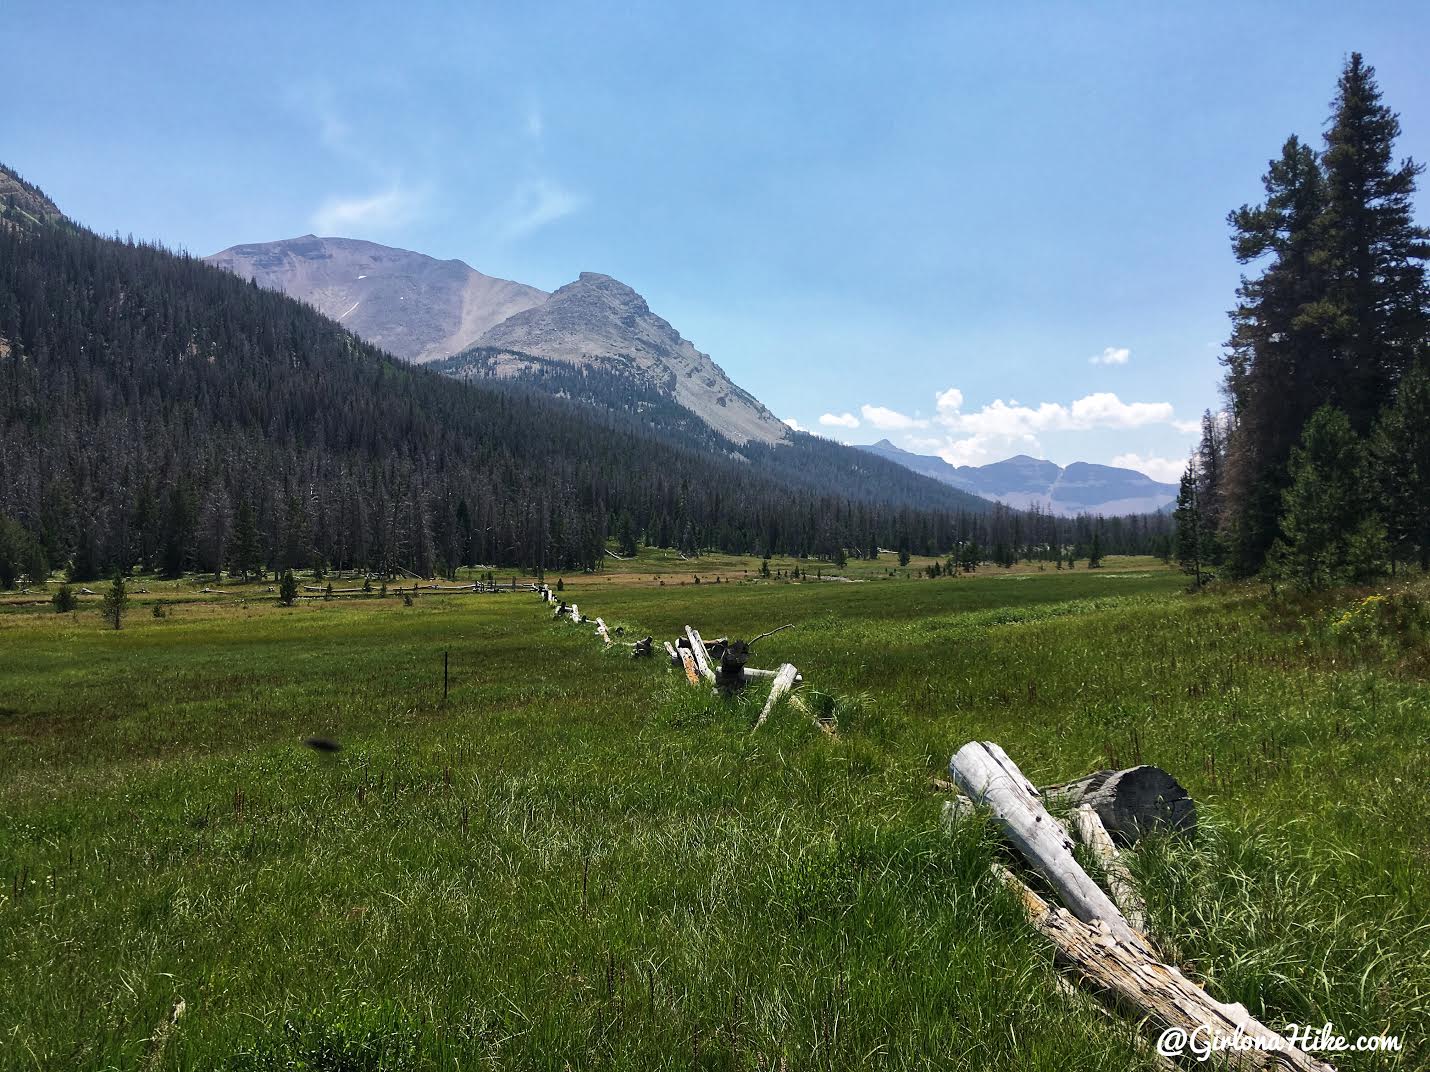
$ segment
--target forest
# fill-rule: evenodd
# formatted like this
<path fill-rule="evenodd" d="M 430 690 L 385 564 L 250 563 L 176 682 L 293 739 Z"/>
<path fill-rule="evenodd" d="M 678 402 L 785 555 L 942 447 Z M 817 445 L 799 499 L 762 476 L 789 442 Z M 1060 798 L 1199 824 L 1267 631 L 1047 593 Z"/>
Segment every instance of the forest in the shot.
<path fill-rule="evenodd" d="M 97 235 L 62 218 L 38 217 L 8 198 L 0 228 L 0 586 L 40 581 L 59 570 L 77 582 L 134 570 L 176 577 L 188 572 L 229 573 L 241 579 L 293 569 L 403 571 L 430 578 L 470 565 L 570 570 L 599 568 L 613 539 L 628 553 L 641 544 L 697 553 L 788 554 L 834 561 L 888 551 L 941 555 L 976 546 L 1003 557 L 1062 556 L 1064 545 L 1118 554 L 1167 550 L 1168 518 L 1066 519 L 998 507 L 867 454 L 804 434 L 776 447 L 736 447 L 638 381 L 560 368 L 521 382 L 410 367 L 365 344 L 309 307 L 158 246 Z"/>

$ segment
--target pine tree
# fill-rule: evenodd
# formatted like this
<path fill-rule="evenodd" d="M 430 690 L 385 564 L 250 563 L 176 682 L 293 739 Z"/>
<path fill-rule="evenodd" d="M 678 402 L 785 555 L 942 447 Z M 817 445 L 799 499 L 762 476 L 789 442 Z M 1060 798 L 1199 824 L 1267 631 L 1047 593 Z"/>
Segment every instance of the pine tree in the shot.
<path fill-rule="evenodd" d="M 122 628 L 122 619 L 128 605 L 127 587 L 122 574 L 116 572 L 111 587 L 105 592 L 100 604 L 100 616 L 116 630 Z"/>
<path fill-rule="evenodd" d="M 1306 591 L 1371 580 L 1381 572 L 1385 550 L 1385 528 L 1374 511 L 1373 486 L 1367 478 L 1364 445 L 1356 435 L 1346 414 L 1328 405 L 1318 410 L 1307 424 L 1300 444 L 1293 450 L 1290 465 L 1291 482 L 1284 493 L 1281 532 L 1268 559 L 1275 575 Z"/>
<path fill-rule="evenodd" d="M 246 581 L 261 569 L 262 555 L 255 514 L 251 504 L 246 499 L 239 504 L 229 548 L 229 572 Z"/>
<path fill-rule="evenodd" d="M 1353 52 L 1340 77 L 1323 156 L 1327 200 L 1322 225 L 1329 278 L 1327 298 L 1319 312 L 1328 328 L 1334 364 L 1343 371 L 1345 383 L 1326 398 L 1346 412 L 1356 433 L 1365 435 L 1430 334 L 1430 306 L 1427 302 L 1424 260 L 1430 256 L 1430 231 L 1414 224 L 1412 196 L 1423 167 L 1412 160 L 1394 161 L 1394 143 L 1401 131 L 1398 116 L 1383 102 L 1373 69 Z"/>
<path fill-rule="evenodd" d="M 1193 577 L 1196 588 L 1201 588 L 1204 583 L 1204 572 L 1203 538 L 1207 530 L 1201 508 L 1199 484 L 1199 464 L 1194 456 L 1182 476 L 1174 514 L 1175 526 L 1175 552 L 1180 568 Z"/>
<path fill-rule="evenodd" d="M 1393 404 L 1384 410 L 1371 442 L 1371 453 L 1392 559 L 1406 562 L 1416 560 L 1422 570 L 1430 570 L 1430 374 L 1420 362 L 1402 379 Z"/>
<path fill-rule="evenodd" d="M 296 578 L 291 570 L 285 570 L 280 580 L 278 598 L 279 603 L 285 606 L 293 606 L 297 599 L 298 589 Z"/>
<path fill-rule="evenodd" d="M 1223 492 L 1233 571 L 1246 576 L 1258 571 L 1276 534 L 1281 492 L 1286 483 L 1286 464 L 1301 427 L 1326 396 L 1331 378 L 1323 326 L 1307 312 L 1323 300 L 1326 287 L 1319 226 L 1325 203 L 1324 180 L 1316 153 L 1293 135 L 1263 177 L 1266 199 L 1262 205 L 1238 209 L 1229 215 L 1235 255 L 1242 265 L 1271 258 L 1258 276 L 1242 279 L 1232 316 L 1232 333 L 1224 360 L 1231 421 Z"/>
<path fill-rule="evenodd" d="M 1100 532 L 1094 528 L 1088 552 L 1088 568 L 1092 569 L 1101 568 L 1103 557 L 1102 545 Z"/>
<path fill-rule="evenodd" d="M 77 598 L 73 591 L 68 584 L 61 584 L 56 590 L 52 598 L 52 602 L 57 613 L 67 613 L 74 610 L 77 604 Z"/>

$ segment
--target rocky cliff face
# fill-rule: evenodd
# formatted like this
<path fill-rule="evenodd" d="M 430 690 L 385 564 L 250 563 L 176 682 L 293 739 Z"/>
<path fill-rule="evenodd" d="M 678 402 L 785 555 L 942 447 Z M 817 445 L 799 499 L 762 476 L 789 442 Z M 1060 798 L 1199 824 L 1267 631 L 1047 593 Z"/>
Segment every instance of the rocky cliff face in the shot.
<path fill-rule="evenodd" d="M 522 284 L 481 274 L 459 260 L 441 261 L 421 254 L 358 240 L 309 236 L 294 239 L 232 247 L 205 259 L 259 284 L 305 301 L 367 341 L 409 361 L 424 362 L 450 356 L 474 344 L 493 325 L 545 301 L 547 292 Z"/>
<path fill-rule="evenodd" d="M 638 292 L 609 276 L 586 272 L 578 280 L 555 291 L 545 303 L 514 315 L 488 330 L 479 341 L 482 346 L 510 350 L 579 365 L 599 364 L 638 371 L 665 393 L 726 437 L 740 444 L 753 440 L 772 443 L 783 439 L 788 429 L 752 395 L 735 385 L 709 356 L 697 350 L 666 321 L 653 313 Z"/>

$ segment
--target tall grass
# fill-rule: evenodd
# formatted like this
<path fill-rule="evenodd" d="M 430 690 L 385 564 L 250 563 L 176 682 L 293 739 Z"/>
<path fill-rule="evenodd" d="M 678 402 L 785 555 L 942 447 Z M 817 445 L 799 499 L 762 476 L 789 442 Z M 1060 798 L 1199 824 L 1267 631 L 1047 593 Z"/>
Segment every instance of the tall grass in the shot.
<path fill-rule="evenodd" d="M 1424 1030 L 1430 984 L 1424 908 L 1427 687 L 1411 663 L 1377 653 L 1344 656 L 1321 626 L 1337 607 L 1273 610 L 1255 593 L 1185 597 L 1175 576 L 1146 570 L 1120 576 L 1085 571 L 859 584 L 634 585 L 571 577 L 569 596 L 634 637 L 694 623 L 707 635 L 749 636 L 790 620 L 798 626 L 759 643 L 753 663 L 795 662 L 839 717 L 839 738 L 822 735 L 790 707 L 751 737 L 758 700 L 721 701 L 685 687 L 661 664 L 601 650 L 589 630 L 553 621 L 529 595 L 315 603 L 292 609 L 177 604 L 165 620 L 137 614 L 116 634 L 85 615 L 0 614 L 0 1034 L 0 1068 L 434 1069 L 459 1067 L 1124 1069 L 1153 1066 L 1128 1028 L 1061 994 L 1044 950 L 1007 897 L 985 878 L 997 848 L 979 823 L 946 832 L 928 782 L 965 739 L 996 739 L 1040 782 L 1141 760 L 1168 767 L 1205 807 L 1199 839 L 1150 843 L 1135 855 L 1158 933 L 1225 1000 L 1241 1000 L 1272 1025 L 1330 1019 L 1345 1033 Z M 1349 1069 L 1418 1067 L 1421 1038 L 1404 1055 L 1346 1059 Z M 314 733 L 342 742 L 329 756 L 301 746 Z M 441 701 L 442 651 L 451 651 L 452 695 Z M 160 1030 L 181 998 L 186 1012 L 171 1031 Z"/>

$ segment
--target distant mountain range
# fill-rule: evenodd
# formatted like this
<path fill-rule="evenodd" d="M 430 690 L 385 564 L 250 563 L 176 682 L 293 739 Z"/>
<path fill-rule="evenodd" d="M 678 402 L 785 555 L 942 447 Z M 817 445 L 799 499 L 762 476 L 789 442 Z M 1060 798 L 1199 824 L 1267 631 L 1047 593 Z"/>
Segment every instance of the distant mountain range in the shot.
<path fill-rule="evenodd" d="M 860 448 L 895 462 L 911 470 L 976 495 L 1019 508 L 1037 507 L 1060 514 L 1098 513 L 1108 515 L 1156 512 L 1176 501 L 1177 485 L 1158 482 L 1139 471 L 1078 461 L 1064 468 L 1050 461 L 1020 455 L 983 466 L 954 466 L 936 456 L 919 455 L 900 449 L 886 439 Z"/>
<path fill-rule="evenodd" d="M 458 260 L 439 261 L 418 253 L 355 240 L 307 235 L 296 239 L 236 246 L 207 258 L 209 262 L 307 303 L 369 342 L 411 362 L 435 362 L 480 345 L 484 362 L 499 374 L 521 377 L 531 356 L 619 373 L 639 372 L 660 393 L 680 404 L 734 444 L 782 442 L 788 428 L 755 398 L 732 382 L 719 366 L 652 311 L 638 292 L 609 276 L 587 271 L 552 294 L 523 284 L 484 275 Z M 492 353 L 511 351 L 511 360 L 491 362 Z"/>

